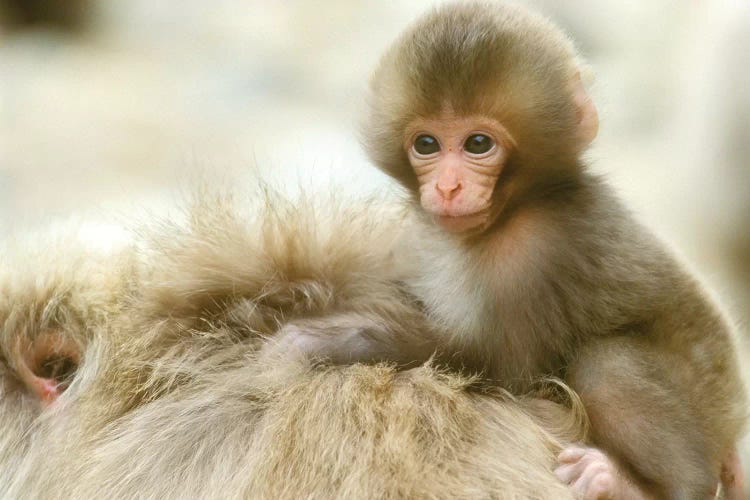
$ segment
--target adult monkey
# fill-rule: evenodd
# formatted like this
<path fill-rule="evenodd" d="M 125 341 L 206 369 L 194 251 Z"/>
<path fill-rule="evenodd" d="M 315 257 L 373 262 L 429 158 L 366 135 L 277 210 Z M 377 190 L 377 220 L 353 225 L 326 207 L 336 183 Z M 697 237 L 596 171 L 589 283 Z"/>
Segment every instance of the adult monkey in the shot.
<path fill-rule="evenodd" d="M 389 244 L 400 226 L 400 215 L 383 203 L 370 203 L 370 213 L 336 199 L 286 201 L 267 193 L 258 195 L 256 208 L 237 206 L 226 196 L 204 197 L 188 212 L 188 225 L 154 224 L 153 238 L 120 252 L 96 256 L 63 238 L 58 245 L 32 238 L 13 255 L 3 252 L 0 311 L 3 348 L 47 326 L 58 326 L 64 338 L 80 339 L 82 354 L 69 386 L 50 404 L 15 368 L 17 351 L 10 348 L 0 364 L 1 407 L 0 495 L 11 498 L 86 498 L 106 492 L 110 497 L 293 498 L 411 498 L 416 497 L 573 498 L 551 471 L 560 447 L 581 437 L 580 413 L 548 401 L 475 392 L 472 380 L 424 366 L 400 372 L 391 366 L 316 367 L 266 338 L 293 325 L 298 329 L 313 317 L 327 321 L 338 334 L 351 327 L 351 313 L 382 316 L 376 323 L 415 329 L 396 333 L 414 343 L 419 334 L 420 308 L 409 311 L 388 256 Z M 371 321 L 363 320 L 359 331 L 369 330 Z"/>
<path fill-rule="evenodd" d="M 748 412 L 730 325 L 697 282 L 629 214 L 602 181 L 587 171 L 581 156 L 599 128 L 597 113 L 582 84 L 578 59 L 570 41 L 548 21 L 512 5 L 471 2 L 445 6 L 426 15 L 403 34 L 384 56 L 371 81 L 372 97 L 363 141 L 376 164 L 407 188 L 423 214 L 398 259 L 414 270 L 409 284 L 435 324 L 444 328 L 444 350 L 463 365 L 479 370 L 514 391 L 524 392 L 539 376 L 563 376 L 581 396 L 592 423 L 592 442 L 601 449 L 572 447 L 560 455 L 559 476 L 585 498 L 639 498 L 653 496 L 694 499 L 712 496 L 721 476 L 731 498 L 742 498 L 740 468 L 735 448 Z M 320 330 L 315 341 L 296 340 L 317 356 L 337 358 L 337 339 Z M 382 351 L 381 338 L 362 336 L 374 351 Z M 312 336 L 310 331 L 293 333 L 299 340 Z"/>

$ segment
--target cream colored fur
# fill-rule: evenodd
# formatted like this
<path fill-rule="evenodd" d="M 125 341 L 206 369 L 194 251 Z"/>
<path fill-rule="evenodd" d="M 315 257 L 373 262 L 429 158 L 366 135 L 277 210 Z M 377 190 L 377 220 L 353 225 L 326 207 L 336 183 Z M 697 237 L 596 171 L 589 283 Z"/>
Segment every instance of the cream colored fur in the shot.
<path fill-rule="evenodd" d="M 29 237 L 3 256 L 0 304 L 3 347 L 16 335 L 32 335 L 51 320 L 81 342 L 86 354 L 72 385 L 54 405 L 43 410 L 15 380 L 11 361 L 3 359 L 0 428 L 0 494 L 5 498 L 544 498 L 570 498 L 570 493 L 550 472 L 562 443 L 580 438 L 584 426 L 580 414 L 548 401 L 479 391 L 475 380 L 427 366 L 401 371 L 386 365 L 332 368 L 317 365 L 293 352 L 259 351 L 287 321 L 337 310 L 362 309 L 374 312 L 395 297 L 388 295 L 399 272 L 390 260 L 390 249 L 403 217 L 380 198 L 349 200 L 339 197 L 289 200 L 260 188 L 247 196 L 201 193 L 186 211 L 185 224 L 161 221 L 136 231 L 145 237 L 138 244 L 93 252 L 74 237 Z"/>

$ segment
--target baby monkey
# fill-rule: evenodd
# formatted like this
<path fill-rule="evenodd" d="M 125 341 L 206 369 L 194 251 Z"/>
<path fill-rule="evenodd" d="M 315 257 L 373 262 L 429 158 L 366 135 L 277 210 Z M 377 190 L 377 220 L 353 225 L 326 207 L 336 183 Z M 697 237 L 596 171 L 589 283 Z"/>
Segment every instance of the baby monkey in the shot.
<path fill-rule="evenodd" d="M 570 41 L 551 23 L 518 7 L 506 4 L 460 3 L 435 10 L 414 24 L 385 54 L 373 76 L 366 144 L 376 164 L 406 187 L 421 206 L 424 224 L 407 247 L 417 255 L 408 262 L 416 267 L 410 285 L 432 319 L 450 333 L 445 340 L 447 350 L 512 390 L 523 391 L 537 376 L 558 375 L 579 392 L 590 419 L 593 448 L 570 448 L 560 454 L 557 474 L 585 498 L 629 498 L 648 497 L 696 499 L 712 497 L 723 474 L 726 494 L 740 498 L 742 489 L 735 449 L 747 411 L 730 327 L 702 288 L 646 230 L 638 225 L 604 183 L 587 171 L 581 156 L 598 131 L 598 114 L 582 83 L 578 59 Z"/>
<path fill-rule="evenodd" d="M 579 393 L 591 421 L 591 445 L 565 449 L 559 457 L 558 476 L 584 498 L 650 498 L 701 499 L 713 497 L 721 480 L 728 498 L 742 498 L 742 481 L 735 447 L 746 418 L 745 396 L 730 326 L 702 289 L 649 232 L 637 224 L 604 182 L 588 172 L 581 154 L 597 134 L 598 114 L 581 81 L 581 68 L 571 42 L 553 24 L 514 5 L 460 2 L 434 10 L 408 29 L 385 54 L 374 74 L 365 143 L 375 164 L 410 190 L 421 214 L 397 258 L 410 273 L 407 283 L 437 330 L 444 332 L 441 350 L 468 368 L 482 371 L 491 379 L 515 392 L 525 392 L 541 377 L 560 376 Z M 316 338 L 294 344 L 312 346 L 313 355 L 337 359 L 337 338 L 321 329 L 296 334 Z M 382 352 L 377 343 L 390 341 L 375 330 L 362 329 L 356 352 Z"/>

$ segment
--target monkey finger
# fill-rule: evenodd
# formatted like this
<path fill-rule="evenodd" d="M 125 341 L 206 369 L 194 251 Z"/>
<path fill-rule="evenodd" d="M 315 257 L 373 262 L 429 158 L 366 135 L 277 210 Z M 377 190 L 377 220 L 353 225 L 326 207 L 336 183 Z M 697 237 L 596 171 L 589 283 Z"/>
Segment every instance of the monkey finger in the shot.
<path fill-rule="evenodd" d="M 586 465 L 579 462 L 571 464 L 567 464 L 557 467 L 554 471 L 555 475 L 565 484 L 570 484 L 577 480 L 581 475 L 585 466 Z"/>
<path fill-rule="evenodd" d="M 573 491 L 581 498 L 585 500 L 597 500 L 613 498 L 616 482 L 616 478 L 609 469 L 598 464 L 593 464 L 588 467 L 585 470 L 572 486 Z"/>
<path fill-rule="evenodd" d="M 576 462 L 583 458 L 586 453 L 586 448 L 574 446 L 565 448 L 558 456 L 557 459 L 559 463 L 571 463 Z"/>

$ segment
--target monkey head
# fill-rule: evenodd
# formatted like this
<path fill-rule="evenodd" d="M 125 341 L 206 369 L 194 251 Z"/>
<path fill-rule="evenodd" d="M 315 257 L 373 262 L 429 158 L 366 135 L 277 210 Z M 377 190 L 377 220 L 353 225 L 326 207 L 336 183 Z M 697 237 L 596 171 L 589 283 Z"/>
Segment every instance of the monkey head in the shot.
<path fill-rule="evenodd" d="M 386 52 L 371 80 L 370 112 L 364 130 L 364 143 L 375 163 L 413 193 L 414 198 L 438 225 L 451 232 L 469 235 L 485 232 L 502 213 L 529 196 L 538 196 L 581 172 L 579 156 L 596 135 L 598 124 L 597 113 L 583 86 L 575 51 L 565 35 L 543 18 L 510 5 L 481 3 L 450 4 L 430 13 L 417 22 Z"/>

